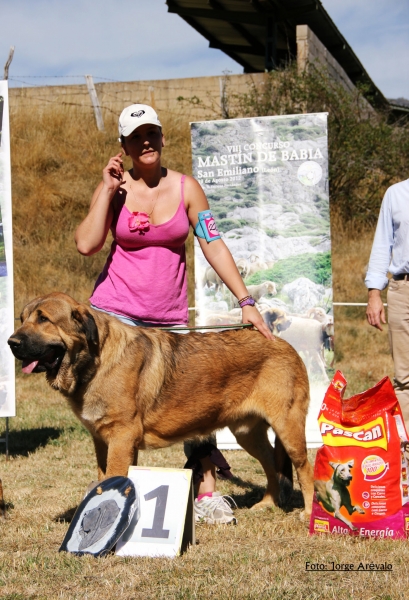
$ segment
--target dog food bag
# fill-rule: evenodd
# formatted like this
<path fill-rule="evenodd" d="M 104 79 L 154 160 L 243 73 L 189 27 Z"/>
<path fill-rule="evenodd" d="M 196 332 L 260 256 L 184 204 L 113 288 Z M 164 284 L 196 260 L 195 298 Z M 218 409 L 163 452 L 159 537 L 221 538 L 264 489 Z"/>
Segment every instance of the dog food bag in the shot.
<path fill-rule="evenodd" d="M 310 533 L 334 533 L 366 537 L 387 538 L 405 538 L 409 533 L 409 443 L 400 407 L 390 380 L 387 376 L 371 389 L 345 400 L 342 399 L 348 382 L 339 370 L 329 386 L 319 413 L 318 421 L 323 443 L 317 452 L 314 473 L 314 497 Z"/>

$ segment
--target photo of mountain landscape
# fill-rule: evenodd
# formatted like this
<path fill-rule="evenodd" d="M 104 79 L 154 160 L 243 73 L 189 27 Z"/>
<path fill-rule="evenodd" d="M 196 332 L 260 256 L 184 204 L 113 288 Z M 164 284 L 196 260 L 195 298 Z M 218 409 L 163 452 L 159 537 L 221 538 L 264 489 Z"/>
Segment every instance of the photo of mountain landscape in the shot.
<path fill-rule="evenodd" d="M 230 250 L 247 287 L 272 332 L 291 343 L 301 355 L 307 367 L 312 391 L 317 388 L 311 411 L 313 416 L 332 372 L 334 350 L 333 343 L 333 327 L 331 250 L 328 180 L 327 113 L 309 114 L 200 122 L 191 124 L 193 173 L 203 187 L 222 238 Z M 237 301 L 205 259 L 196 240 L 195 258 L 196 324 L 208 326 L 241 323 L 241 313 Z M 316 424 L 312 419 L 313 438 L 318 437 Z"/>

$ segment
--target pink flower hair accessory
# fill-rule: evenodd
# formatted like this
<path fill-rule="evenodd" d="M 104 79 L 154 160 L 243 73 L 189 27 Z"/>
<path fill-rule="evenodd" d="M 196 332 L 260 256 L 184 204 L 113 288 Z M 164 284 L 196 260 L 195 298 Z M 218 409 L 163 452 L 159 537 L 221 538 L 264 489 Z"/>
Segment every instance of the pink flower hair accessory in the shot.
<path fill-rule="evenodd" d="M 133 212 L 131 217 L 129 217 L 128 222 L 129 229 L 132 233 L 137 231 L 142 235 L 150 229 L 150 223 L 148 214 L 144 212 L 140 212 L 136 211 L 137 212 Z"/>

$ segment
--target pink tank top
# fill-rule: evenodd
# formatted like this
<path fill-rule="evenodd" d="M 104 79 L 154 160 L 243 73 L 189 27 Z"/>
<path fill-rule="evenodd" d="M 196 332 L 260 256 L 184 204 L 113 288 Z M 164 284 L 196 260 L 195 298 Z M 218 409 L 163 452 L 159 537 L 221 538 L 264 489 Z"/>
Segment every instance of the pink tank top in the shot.
<path fill-rule="evenodd" d="M 159 225 L 150 225 L 149 230 L 143 233 L 136 231 L 130 232 L 128 221 L 132 214 L 124 204 L 125 200 L 118 202 L 111 228 L 114 240 L 105 266 L 97 280 L 90 301 L 96 307 L 151 324 L 188 324 L 187 285 L 185 243 L 189 230 L 189 223 L 184 202 L 184 186 L 185 174 L 181 179 L 181 200 L 175 215 L 168 221 Z"/>

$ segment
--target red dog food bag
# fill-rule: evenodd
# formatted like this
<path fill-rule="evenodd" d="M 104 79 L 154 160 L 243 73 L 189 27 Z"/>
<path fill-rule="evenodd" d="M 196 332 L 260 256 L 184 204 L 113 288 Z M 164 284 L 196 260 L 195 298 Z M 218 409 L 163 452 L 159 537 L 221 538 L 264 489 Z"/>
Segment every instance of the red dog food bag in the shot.
<path fill-rule="evenodd" d="M 314 499 L 309 533 L 334 533 L 367 537 L 392 538 L 405 538 L 409 533 L 409 443 L 400 407 L 390 380 L 387 376 L 372 388 L 345 400 L 342 398 L 348 383 L 341 372 L 337 371 L 327 391 L 319 414 L 318 421 L 323 442 L 317 453 L 314 472 Z"/>

